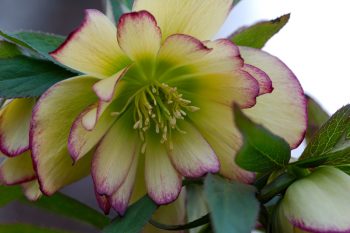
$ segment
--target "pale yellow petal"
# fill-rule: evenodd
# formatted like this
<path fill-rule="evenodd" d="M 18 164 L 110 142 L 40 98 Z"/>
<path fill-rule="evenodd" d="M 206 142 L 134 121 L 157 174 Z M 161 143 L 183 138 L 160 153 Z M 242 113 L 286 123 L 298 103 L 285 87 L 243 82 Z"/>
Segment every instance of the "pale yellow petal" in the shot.
<path fill-rule="evenodd" d="M 290 145 L 293 148 L 297 147 L 304 138 L 307 122 L 306 105 L 306 101 L 303 90 L 298 80 L 289 68 L 277 58 L 263 51 L 251 48 L 244 47 L 240 47 L 241 54 L 246 63 L 257 67 L 266 73 L 271 78 L 274 89 L 272 93 L 261 96 L 257 98 L 257 103 L 253 108 L 247 109 L 244 112 L 254 121 L 261 124 L 266 127 L 274 133 L 285 139 Z"/>
<path fill-rule="evenodd" d="M 91 155 L 85 156 L 74 165 L 67 148 L 69 134 L 74 121 L 79 114 L 86 108 L 93 103 L 97 101 L 97 97 L 91 88 L 99 79 L 86 76 L 80 76 L 63 81 L 58 83 L 45 92 L 39 100 L 33 112 L 31 135 L 30 139 L 31 141 L 33 158 L 40 185 L 43 192 L 48 195 L 52 194 L 56 191 L 64 186 L 84 177 L 89 173 L 91 160 Z"/>
<path fill-rule="evenodd" d="M 54 58 L 61 63 L 78 71 L 101 78 L 110 76 L 127 66 L 130 62 L 128 58 L 123 53 L 119 48 L 116 36 L 117 34 L 116 26 L 102 13 L 97 10 L 87 10 L 83 24 L 67 38 L 67 39 L 58 49 L 51 53 Z"/>
<path fill-rule="evenodd" d="M 34 107 L 35 101 L 32 97 L 27 99 L 15 99 L 13 100 L 5 106 L 0 115 L 0 149 L 5 155 L 10 156 L 15 156 L 21 154 L 29 148 L 29 134 L 30 122 L 32 114 L 32 108 Z"/>
<path fill-rule="evenodd" d="M 133 10 L 135 11 L 146 10 L 154 15 L 163 33 L 163 37 L 164 39 L 170 35 L 178 33 L 191 35 L 201 40 L 205 40 L 212 39 L 213 37 L 219 30 L 226 18 L 232 6 L 232 0 L 205 0 L 207 1 L 199 0 L 135 0 Z"/>

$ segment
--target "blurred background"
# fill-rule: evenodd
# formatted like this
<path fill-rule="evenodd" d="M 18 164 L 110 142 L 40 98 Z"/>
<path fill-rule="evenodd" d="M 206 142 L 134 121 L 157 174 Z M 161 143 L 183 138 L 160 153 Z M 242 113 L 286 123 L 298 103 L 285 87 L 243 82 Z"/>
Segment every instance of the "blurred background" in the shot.
<path fill-rule="evenodd" d="M 350 20 L 350 2 L 346 0 L 323 1 L 315 0 L 242 0 L 233 10 L 224 26 L 217 36 L 219 38 L 226 37 L 239 27 L 249 25 L 264 19 L 273 19 L 287 13 L 291 13 L 291 18 L 286 27 L 282 29 L 280 33 L 270 40 L 264 49 L 280 58 L 292 69 L 299 79 L 306 93 L 310 95 L 320 102 L 329 113 L 333 113 L 339 108 L 349 102 L 350 75 L 348 73 L 349 68 L 350 40 L 349 24 Z M 103 2 L 99 0 L 0 0 L 0 28 L 7 31 L 30 30 L 37 30 L 66 35 L 78 26 L 82 22 L 85 8 L 94 8 L 103 10 Z M 87 233 L 96 231 L 85 225 L 73 223 L 66 219 L 49 214 L 27 206 L 22 206 L 18 203 L 14 203 L 0 210 L 0 222 L 12 222 L 17 221 L 38 223 L 49 226 L 56 226 Z M 83 181 L 65 189 L 64 192 L 69 194 L 92 206 L 96 207 L 90 177 Z"/>

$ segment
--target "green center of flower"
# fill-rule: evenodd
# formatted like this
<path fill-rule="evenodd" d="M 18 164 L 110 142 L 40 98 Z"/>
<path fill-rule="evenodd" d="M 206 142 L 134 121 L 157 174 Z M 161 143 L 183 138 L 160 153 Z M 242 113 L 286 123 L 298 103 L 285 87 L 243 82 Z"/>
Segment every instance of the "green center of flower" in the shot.
<path fill-rule="evenodd" d="M 188 112 L 194 112 L 200 109 L 190 105 L 191 101 L 183 98 L 183 94 L 179 93 L 176 87 L 171 87 L 164 83 L 156 83 L 146 87 L 135 96 L 134 101 L 135 106 L 134 111 L 134 122 L 135 120 L 134 129 L 139 130 L 139 135 L 142 141 L 145 141 L 145 133 L 149 130 L 153 130 L 162 137 L 160 141 L 162 143 L 168 142 L 171 149 L 172 147 L 171 136 L 172 130 L 176 130 L 180 132 L 184 132 L 178 127 L 177 122 L 180 120 L 184 120 Z M 144 144 L 142 151 L 145 150 L 146 145 Z"/>

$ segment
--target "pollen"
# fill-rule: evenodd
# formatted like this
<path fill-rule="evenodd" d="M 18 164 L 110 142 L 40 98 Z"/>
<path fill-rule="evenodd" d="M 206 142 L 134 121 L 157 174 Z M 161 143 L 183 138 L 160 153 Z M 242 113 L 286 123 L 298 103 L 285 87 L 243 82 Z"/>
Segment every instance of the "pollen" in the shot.
<path fill-rule="evenodd" d="M 183 98 L 183 95 L 178 91 L 176 87 L 172 87 L 164 83 L 155 83 L 145 88 L 134 97 L 134 106 L 135 104 L 134 113 L 134 129 L 139 131 L 140 140 L 145 141 L 145 135 L 148 130 L 153 130 L 160 135 L 160 143 L 167 143 L 171 148 L 171 135 L 174 130 L 184 133 L 186 133 L 178 127 L 178 121 L 184 120 L 188 112 L 194 112 L 199 110 L 199 108 L 191 105 L 191 101 Z"/>

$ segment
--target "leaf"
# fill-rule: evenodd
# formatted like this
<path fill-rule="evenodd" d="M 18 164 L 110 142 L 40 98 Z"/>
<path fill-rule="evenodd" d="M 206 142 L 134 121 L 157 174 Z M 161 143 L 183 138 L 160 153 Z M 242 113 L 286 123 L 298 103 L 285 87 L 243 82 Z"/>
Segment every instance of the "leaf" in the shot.
<path fill-rule="evenodd" d="M 69 232 L 61 230 L 55 229 L 51 229 L 35 226 L 30 225 L 26 224 L 7 224 L 5 225 L 0 225 L 0 233 L 69 233 Z"/>
<path fill-rule="evenodd" d="M 97 227 L 101 229 L 110 223 L 110 219 L 101 213 L 94 209 L 72 198 L 60 193 L 56 193 L 55 195 L 49 197 L 43 196 L 38 201 L 34 202 L 30 202 L 23 197 L 20 200 L 20 201 L 30 205 L 34 205 L 36 207 L 42 208 L 54 213 L 74 219 L 84 222 Z"/>
<path fill-rule="evenodd" d="M 282 29 L 286 25 L 290 18 L 290 14 L 287 14 L 280 17 L 270 21 L 263 21 L 255 24 L 249 27 L 241 28 L 231 36 L 230 40 L 236 44 L 236 45 L 252 47 L 253 48 L 262 48 L 267 42 L 270 39 Z"/>
<path fill-rule="evenodd" d="M 208 205 L 211 213 L 212 224 L 216 233 L 246 233 L 250 232 L 254 229 L 259 211 L 259 203 L 255 197 L 256 191 L 255 187 L 234 181 L 230 182 L 220 177 L 209 174 L 205 180 L 205 193 L 208 201 Z"/>
<path fill-rule="evenodd" d="M 306 135 L 306 141 L 310 141 L 312 137 L 330 117 L 326 111 L 312 98 L 306 95 L 307 101 L 308 121 L 308 125 Z"/>
<path fill-rule="evenodd" d="M 137 233 L 141 232 L 142 228 L 146 225 L 157 208 L 157 205 L 146 195 L 128 208 L 126 215 L 123 217 L 117 217 L 110 225 L 103 229 L 103 233 Z"/>
<path fill-rule="evenodd" d="M 236 156 L 236 163 L 241 167 L 249 171 L 265 173 L 268 172 L 285 167 L 289 162 L 291 154 L 289 145 L 280 137 L 270 132 L 260 125 L 257 125 L 243 114 L 239 107 L 235 106 L 234 109 L 235 122 L 243 137 L 243 145 Z"/>
<path fill-rule="evenodd" d="M 134 1 L 132 0 L 106 0 L 107 2 L 107 8 L 109 7 L 112 9 L 107 9 L 107 11 L 110 11 L 113 15 L 115 23 L 116 22 L 118 22 L 121 15 L 127 12 L 130 12 Z"/>
<path fill-rule="evenodd" d="M 0 186 L 0 207 L 2 207 L 16 200 L 22 196 L 22 191 L 20 187 L 18 186 Z"/>
<path fill-rule="evenodd" d="M 299 166 L 314 167 L 322 164 L 327 165 L 341 165 L 350 164 L 350 140 L 349 136 L 350 130 L 350 105 L 346 105 L 335 113 L 320 129 L 314 136 L 310 142 L 307 146 L 300 158 L 295 164 Z"/>
<path fill-rule="evenodd" d="M 30 31 L 23 31 L 11 34 L 0 31 L 0 36 L 2 36 L 8 40 L 23 47 L 34 51 L 40 54 L 44 58 L 53 62 L 57 63 L 48 53 L 55 50 L 58 46 L 64 42 L 65 38 L 62 36 L 46 33 Z"/>
<path fill-rule="evenodd" d="M 0 41 L 0 59 L 7 58 L 9 58 L 21 55 L 21 52 L 17 46 L 6 41 Z"/>
<path fill-rule="evenodd" d="M 53 64 L 53 63 L 47 61 L 21 56 L 5 59 L 0 59 L 0 98 L 36 97 L 39 96 L 55 83 L 76 75 L 73 73 Z"/>

